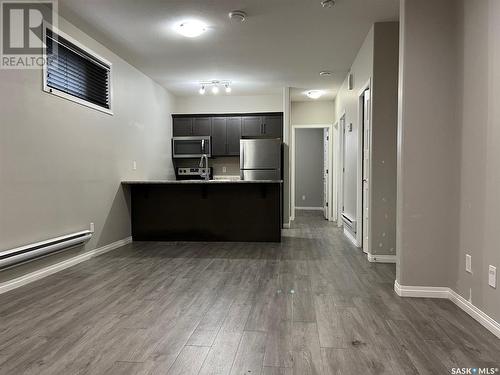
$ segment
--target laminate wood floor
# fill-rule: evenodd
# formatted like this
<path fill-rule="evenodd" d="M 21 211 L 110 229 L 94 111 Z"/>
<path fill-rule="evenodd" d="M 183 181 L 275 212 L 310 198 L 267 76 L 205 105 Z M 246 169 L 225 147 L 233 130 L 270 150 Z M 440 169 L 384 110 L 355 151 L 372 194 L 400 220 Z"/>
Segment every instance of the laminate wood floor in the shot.
<path fill-rule="evenodd" d="M 293 229 L 285 230 L 282 244 L 231 243 L 135 243 L 0 296 L 0 374 L 183 374 L 214 375 L 445 374 L 453 367 L 500 367 L 500 341 L 448 300 L 398 298 L 393 291 L 395 265 L 369 263 L 359 249 L 352 247 L 334 225 L 323 220 L 318 213 L 304 213 L 297 217 Z"/>

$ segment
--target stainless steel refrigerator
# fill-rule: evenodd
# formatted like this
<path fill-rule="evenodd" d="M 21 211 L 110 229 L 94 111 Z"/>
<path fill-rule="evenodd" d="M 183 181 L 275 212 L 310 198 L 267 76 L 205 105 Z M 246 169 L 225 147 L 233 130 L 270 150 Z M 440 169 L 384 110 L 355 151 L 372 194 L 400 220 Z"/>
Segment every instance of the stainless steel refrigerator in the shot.
<path fill-rule="evenodd" d="M 240 142 L 240 178 L 243 180 L 282 180 L 281 169 L 281 139 L 242 139 Z"/>

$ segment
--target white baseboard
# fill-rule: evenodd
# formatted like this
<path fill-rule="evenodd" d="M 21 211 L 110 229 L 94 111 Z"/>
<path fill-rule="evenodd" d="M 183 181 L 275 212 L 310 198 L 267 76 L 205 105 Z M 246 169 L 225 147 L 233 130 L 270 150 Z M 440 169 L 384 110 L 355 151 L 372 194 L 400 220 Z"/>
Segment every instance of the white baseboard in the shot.
<path fill-rule="evenodd" d="M 500 323 L 489 316 L 477 307 L 450 288 L 446 287 L 433 287 L 411 286 L 404 286 L 399 284 L 396 279 L 394 286 L 395 293 L 402 297 L 413 297 L 436 298 L 443 298 L 448 299 L 454 303 L 496 336 L 500 339 Z"/>
<path fill-rule="evenodd" d="M 1 283 L 0 284 L 0 294 L 4 293 L 48 276 L 73 266 L 87 260 L 128 244 L 132 242 L 132 237 L 128 237 L 126 238 L 84 253 L 71 258 L 38 270 L 14 279 Z"/>
<path fill-rule="evenodd" d="M 396 263 L 396 255 L 380 255 L 367 253 L 367 257 L 369 261 L 369 262 L 382 263 Z"/>
<path fill-rule="evenodd" d="M 355 237 L 350 233 L 348 229 L 344 226 L 344 227 L 343 231 L 345 236 L 355 245 L 353 246 L 359 247 L 359 245 Z"/>
<path fill-rule="evenodd" d="M 295 207 L 296 210 L 309 210 L 318 211 L 322 211 L 325 209 L 322 207 Z"/>

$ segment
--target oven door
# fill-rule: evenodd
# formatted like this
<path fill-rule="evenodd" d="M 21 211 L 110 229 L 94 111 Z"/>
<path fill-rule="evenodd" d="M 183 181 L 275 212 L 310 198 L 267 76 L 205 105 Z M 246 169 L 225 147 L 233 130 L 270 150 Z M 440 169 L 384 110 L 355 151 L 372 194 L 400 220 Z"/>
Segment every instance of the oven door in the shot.
<path fill-rule="evenodd" d="M 209 157 L 211 157 L 211 136 L 193 136 L 191 137 L 172 137 L 172 152 L 173 158 L 198 158 L 205 154 Z"/>

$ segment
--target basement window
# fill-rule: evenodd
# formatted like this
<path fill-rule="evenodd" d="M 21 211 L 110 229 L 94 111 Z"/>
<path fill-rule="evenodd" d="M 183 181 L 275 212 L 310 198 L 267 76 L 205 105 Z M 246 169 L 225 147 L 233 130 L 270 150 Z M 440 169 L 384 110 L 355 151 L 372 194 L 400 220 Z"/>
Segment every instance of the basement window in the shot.
<path fill-rule="evenodd" d="M 47 62 L 44 66 L 43 73 L 43 90 L 49 93 L 97 110 L 112 114 L 111 99 L 111 63 L 107 61 L 62 32 L 44 27 L 44 37 L 46 48 L 44 54 Z"/>

